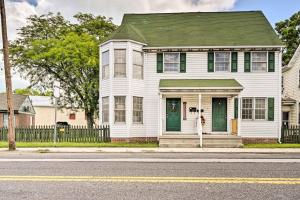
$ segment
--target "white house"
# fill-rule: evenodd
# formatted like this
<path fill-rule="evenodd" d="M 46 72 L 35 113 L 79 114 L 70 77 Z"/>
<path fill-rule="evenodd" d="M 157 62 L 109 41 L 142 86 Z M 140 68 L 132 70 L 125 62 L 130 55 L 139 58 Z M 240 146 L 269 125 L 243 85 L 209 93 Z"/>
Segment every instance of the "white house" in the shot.
<path fill-rule="evenodd" d="M 299 121 L 300 120 L 299 116 L 300 110 L 299 112 L 300 94 L 300 46 L 299 46 L 296 51 L 289 63 L 287 67 L 286 65 L 282 70 L 282 118 L 283 124 L 288 125 L 296 125 L 300 124 Z"/>
<path fill-rule="evenodd" d="M 112 141 L 159 141 L 161 146 L 223 146 L 241 146 L 241 140 L 245 143 L 262 142 L 276 142 L 280 139 L 281 119 L 281 66 L 281 51 L 282 45 L 272 27 L 261 11 L 249 11 L 245 12 L 205 12 L 181 13 L 125 14 L 121 25 L 109 39 L 100 46 L 100 54 L 101 58 L 100 67 L 100 124 L 110 124 Z"/>

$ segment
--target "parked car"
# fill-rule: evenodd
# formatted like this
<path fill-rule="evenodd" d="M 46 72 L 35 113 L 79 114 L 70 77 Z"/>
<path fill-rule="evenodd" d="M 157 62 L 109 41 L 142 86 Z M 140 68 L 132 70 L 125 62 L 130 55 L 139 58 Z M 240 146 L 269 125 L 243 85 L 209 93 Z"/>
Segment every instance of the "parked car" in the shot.
<path fill-rule="evenodd" d="M 63 121 L 60 121 L 56 122 L 57 127 L 69 127 L 70 125 L 69 126 L 68 122 Z"/>

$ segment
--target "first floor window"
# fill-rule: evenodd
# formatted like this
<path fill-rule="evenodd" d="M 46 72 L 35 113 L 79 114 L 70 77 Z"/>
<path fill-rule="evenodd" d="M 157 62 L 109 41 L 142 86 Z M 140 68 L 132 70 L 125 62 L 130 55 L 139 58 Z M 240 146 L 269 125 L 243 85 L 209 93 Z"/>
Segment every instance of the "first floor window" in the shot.
<path fill-rule="evenodd" d="M 125 108 L 125 103 L 126 97 L 124 96 L 115 96 L 115 122 L 125 122 L 126 115 Z"/>
<path fill-rule="evenodd" d="M 252 63 L 252 71 L 255 72 L 266 72 L 267 70 L 267 52 L 252 52 L 252 57 L 251 55 Z"/>
<path fill-rule="evenodd" d="M 133 97 L 133 122 L 136 123 L 143 123 L 143 98 L 141 97 Z"/>
<path fill-rule="evenodd" d="M 8 114 L 7 113 L 3 113 L 3 127 L 8 127 Z"/>
<path fill-rule="evenodd" d="M 229 71 L 230 61 L 230 52 L 215 52 L 215 70 L 216 72 L 220 71 L 221 72 L 225 72 Z"/>
<path fill-rule="evenodd" d="M 266 118 L 266 98 L 243 98 L 242 101 L 242 119 L 261 120 L 265 120 Z"/>
<path fill-rule="evenodd" d="M 115 49 L 114 52 L 114 77 L 126 77 L 126 50 L 124 49 Z"/>
<path fill-rule="evenodd" d="M 103 123 L 108 122 L 109 122 L 109 97 L 102 97 L 102 121 Z"/>
<path fill-rule="evenodd" d="M 180 60 L 180 54 L 178 53 L 164 53 L 164 72 L 179 72 Z"/>

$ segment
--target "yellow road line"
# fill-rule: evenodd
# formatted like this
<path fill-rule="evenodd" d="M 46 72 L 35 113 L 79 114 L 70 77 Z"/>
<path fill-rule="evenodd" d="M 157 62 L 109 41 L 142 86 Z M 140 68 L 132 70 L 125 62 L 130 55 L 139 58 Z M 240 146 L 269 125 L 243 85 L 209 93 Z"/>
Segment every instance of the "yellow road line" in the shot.
<path fill-rule="evenodd" d="M 300 184 L 300 178 L 257 178 L 235 177 L 149 177 L 127 176 L 0 176 L 0 181 L 30 181 L 34 182 L 39 181 L 47 181 L 66 182 L 70 181 L 75 182 L 130 182 L 153 183 L 226 183 L 236 183 L 259 184 L 280 184 L 287 185 Z"/>

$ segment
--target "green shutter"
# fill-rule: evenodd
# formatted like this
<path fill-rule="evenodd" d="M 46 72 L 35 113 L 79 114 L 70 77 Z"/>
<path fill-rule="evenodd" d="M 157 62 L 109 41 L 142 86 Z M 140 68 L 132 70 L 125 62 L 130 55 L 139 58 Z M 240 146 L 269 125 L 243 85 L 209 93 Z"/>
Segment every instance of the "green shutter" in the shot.
<path fill-rule="evenodd" d="M 238 117 L 238 98 L 235 98 L 234 101 L 234 118 L 237 119 Z"/>
<path fill-rule="evenodd" d="M 214 52 L 208 52 L 208 72 L 214 72 Z"/>
<path fill-rule="evenodd" d="M 162 73 L 163 71 L 163 53 L 157 53 L 157 73 Z"/>
<path fill-rule="evenodd" d="M 251 56 L 250 52 L 245 52 L 244 55 L 244 72 L 250 72 L 251 70 L 250 71 L 251 66 L 250 68 L 251 64 Z"/>
<path fill-rule="evenodd" d="M 268 98 L 268 121 L 274 121 L 274 98 Z"/>
<path fill-rule="evenodd" d="M 268 72 L 275 72 L 275 57 L 274 52 L 268 52 Z"/>
<path fill-rule="evenodd" d="M 232 52 L 231 55 L 231 72 L 237 72 L 238 70 L 238 66 L 237 68 L 238 63 L 237 52 Z"/>
<path fill-rule="evenodd" d="M 185 73 L 186 71 L 186 53 L 180 53 L 180 71 L 181 73 Z"/>

